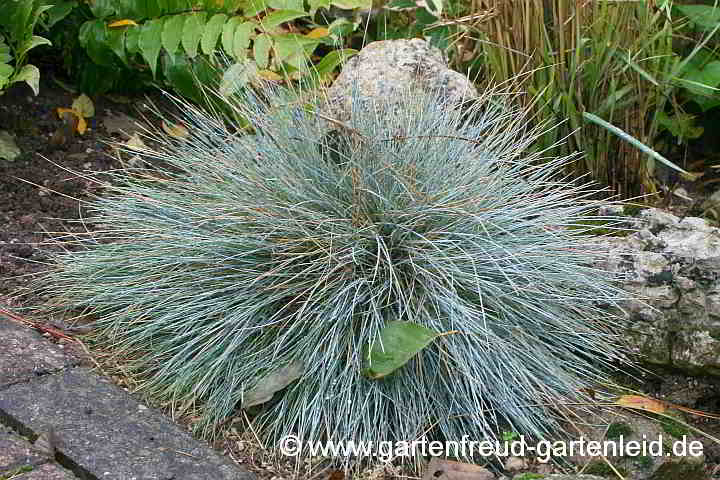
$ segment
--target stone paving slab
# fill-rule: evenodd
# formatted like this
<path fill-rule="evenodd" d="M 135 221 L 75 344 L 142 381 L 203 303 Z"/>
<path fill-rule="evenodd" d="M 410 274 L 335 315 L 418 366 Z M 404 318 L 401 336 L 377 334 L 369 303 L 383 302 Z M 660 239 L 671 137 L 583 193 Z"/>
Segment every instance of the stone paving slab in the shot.
<path fill-rule="evenodd" d="M 69 366 L 78 364 L 78 360 L 67 354 L 57 345 L 50 342 L 39 333 L 31 328 L 18 324 L 0 315 L 0 390 L 5 386 L 59 370 Z"/>
<path fill-rule="evenodd" d="M 76 476 L 56 463 L 53 458 L 49 458 L 33 450 L 32 445 L 24 438 L 9 429 L 0 428 L 0 478 L 11 477 L 22 473 L 17 479 L 30 480 L 77 480 Z"/>
<path fill-rule="evenodd" d="M 35 468 L 29 472 L 25 473 L 16 480 L 78 480 L 78 478 L 55 463 L 47 463 Z"/>
<path fill-rule="evenodd" d="M 52 375 L 46 375 L 25 383 L 17 383 L 0 390 L 0 419 L 21 430 L 25 428 L 37 434 L 50 430 L 55 432 L 60 441 L 57 447 L 59 457 L 65 458 L 77 476 L 93 479 L 114 480 L 252 480 L 256 477 L 251 473 L 241 469 L 204 444 L 198 441 L 163 415 L 142 405 L 127 392 L 86 368 L 71 368 Z"/>
<path fill-rule="evenodd" d="M 26 440 L 8 429 L 0 429 L 0 479 L 5 473 L 27 465 L 32 466 L 41 464 L 47 462 L 47 458 L 34 452 L 31 448 L 31 444 Z"/>

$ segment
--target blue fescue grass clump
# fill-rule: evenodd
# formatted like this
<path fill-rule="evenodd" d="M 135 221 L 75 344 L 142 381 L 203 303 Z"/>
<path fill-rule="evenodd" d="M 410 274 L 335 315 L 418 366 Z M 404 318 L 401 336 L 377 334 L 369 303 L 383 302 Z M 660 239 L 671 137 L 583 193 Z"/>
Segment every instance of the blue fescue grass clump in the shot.
<path fill-rule="evenodd" d="M 120 171 L 107 186 L 113 192 L 92 201 L 93 217 L 85 220 L 104 228 L 71 240 L 85 247 L 61 254 L 47 282 L 57 304 L 93 312 L 96 340 L 137 377 L 141 390 L 178 411 L 199 412 L 198 428 L 207 436 L 242 406 L 243 394 L 288 365 L 301 365 L 303 373 L 255 418 L 256 430 L 272 440 L 292 432 L 307 440 L 414 440 L 429 430 L 453 440 L 495 438 L 498 427 L 541 437 L 560 427 L 556 406 L 584 398 L 583 390 L 604 379 L 604 368 L 622 358 L 610 325 L 618 320 L 606 311 L 623 296 L 612 274 L 592 266 L 605 251 L 588 236 L 601 204 L 596 190 L 563 180 L 562 170 L 572 158 L 541 158 L 542 153 L 527 154 L 541 127 L 529 129 L 524 111 L 513 108 L 511 99 L 488 91 L 466 110 L 454 108 L 437 96 L 411 93 L 394 107 L 360 100 L 355 91 L 349 120 L 333 118 L 322 109 L 322 97 L 303 97 L 277 87 L 226 103 L 254 126 L 251 135 L 229 132 L 218 117 L 185 106 L 189 138 L 155 137 L 164 143 L 144 157 L 162 161 L 163 168 Z M 377 340 L 384 325 L 395 320 L 414 322 L 438 332 L 458 331 L 440 337 L 390 376 L 376 381 L 363 376 L 364 352 Z"/>

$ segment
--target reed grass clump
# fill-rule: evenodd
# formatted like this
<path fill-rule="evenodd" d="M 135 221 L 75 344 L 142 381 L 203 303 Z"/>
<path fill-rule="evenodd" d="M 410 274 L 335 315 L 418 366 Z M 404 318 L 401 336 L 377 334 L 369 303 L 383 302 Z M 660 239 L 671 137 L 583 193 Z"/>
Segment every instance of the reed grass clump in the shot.
<path fill-rule="evenodd" d="M 615 341 L 613 325 L 618 320 L 606 309 L 624 296 L 612 274 L 592 265 L 606 252 L 587 235 L 603 202 L 592 187 L 565 181 L 560 174 L 573 157 L 538 160 L 543 153 L 526 153 L 543 128 L 529 128 L 524 110 L 513 107 L 512 97 L 488 90 L 467 109 L 456 109 L 438 95 L 410 92 L 392 107 L 354 92 L 348 120 L 339 121 L 324 115 L 322 95 L 311 98 L 273 86 L 224 103 L 254 126 L 246 136 L 227 130 L 220 118 L 185 105 L 188 138 L 155 137 L 163 144 L 143 156 L 161 167 L 122 170 L 105 186 L 111 191 L 93 201 L 87 222 L 104 228 L 61 240 L 78 245 L 57 257 L 57 265 L 47 278 L 47 288 L 56 304 L 82 310 L 94 318 L 94 341 L 137 379 L 141 391 L 179 412 L 199 414 L 197 429 L 210 436 L 243 406 L 244 395 L 290 365 L 301 373 L 254 418 L 255 431 L 274 441 L 291 432 L 306 440 L 385 441 L 416 439 L 428 432 L 452 440 L 496 438 L 498 426 L 542 438 L 560 428 L 560 406 L 586 398 L 583 392 L 605 378 L 605 368 L 624 358 Z M 368 346 L 376 343 L 385 324 L 399 320 L 418 324 L 443 334 L 391 375 L 377 380 L 363 375 Z"/>

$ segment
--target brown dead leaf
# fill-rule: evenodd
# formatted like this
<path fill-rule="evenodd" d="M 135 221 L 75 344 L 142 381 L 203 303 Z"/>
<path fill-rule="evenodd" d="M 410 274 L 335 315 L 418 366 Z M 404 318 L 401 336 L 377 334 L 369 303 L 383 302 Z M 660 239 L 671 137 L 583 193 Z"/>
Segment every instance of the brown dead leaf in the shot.
<path fill-rule="evenodd" d="M 170 137 L 183 139 L 189 137 L 189 132 L 187 128 L 181 124 L 177 123 L 171 123 L 164 120 L 162 122 L 162 128 Z"/>
<path fill-rule="evenodd" d="M 62 147 L 71 142 L 78 125 L 78 118 L 70 112 L 58 112 L 62 122 L 60 126 L 55 131 L 50 138 L 49 143 L 51 147 L 56 148 Z"/>
<path fill-rule="evenodd" d="M 488 470 L 478 465 L 440 459 L 434 456 L 430 462 L 424 475 L 422 480 L 495 480 L 494 474 Z"/>
<path fill-rule="evenodd" d="M 113 134 L 119 133 L 131 137 L 133 134 L 141 129 L 135 119 L 123 113 L 117 113 L 113 112 L 105 116 L 102 120 L 103 124 L 108 132 L 108 133 Z"/>
<path fill-rule="evenodd" d="M 335 470 L 330 473 L 328 477 L 328 480 L 344 480 L 345 476 L 343 472 L 339 470 Z"/>
<path fill-rule="evenodd" d="M 136 151 L 147 151 L 148 149 L 144 142 L 137 132 L 133 136 L 124 143 L 125 146 L 130 149 Z"/>
<path fill-rule="evenodd" d="M 329 36 L 329 32 L 328 28 L 322 27 L 317 27 L 312 30 L 308 33 L 306 35 L 307 38 L 313 38 L 313 39 L 326 37 Z"/>
<path fill-rule="evenodd" d="M 87 124 L 81 113 L 71 108 L 57 108 L 58 116 L 62 119 L 65 124 L 69 124 L 73 125 L 73 130 L 83 135 L 87 129 Z M 66 115 L 70 114 L 71 116 Z"/>
<path fill-rule="evenodd" d="M 623 395 L 616 400 L 615 404 L 622 407 L 646 411 L 653 413 L 660 414 L 665 413 L 669 406 L 666 402 L 639 395 Z"/>

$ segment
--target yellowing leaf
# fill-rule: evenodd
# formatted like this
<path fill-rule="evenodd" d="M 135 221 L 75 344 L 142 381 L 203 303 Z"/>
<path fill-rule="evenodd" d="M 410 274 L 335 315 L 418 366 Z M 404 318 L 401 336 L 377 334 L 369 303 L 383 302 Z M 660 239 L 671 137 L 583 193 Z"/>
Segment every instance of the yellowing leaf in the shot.
<path fill-rule="evenodd" d="M 81 115 L 86 118 L 90 118 L 94 116 L 95 113 L 93 101 L 85 94 L 82 94 L 74 100 L 71 108 Z"/>
<path fill-rule="evenodd" d="M 257 72 L 257 76 L 258 76 L 266 80 L 274 81 L 278 82 L 283 81 L 283 77 L 275 72 L 268 70 L 261 70 Z"/>
<path fill-rule="evenodd" d="M 667 408 L 667 404 L 662 401 L 638 395 L 624 395 L 619 397 L 615 403 L 616 405 L 628 408 L 636 409 L 650 412 L 660 414 L 665 412 Z"/>
<path fill-rule="evenodd" d="M 311 38 L 322 38 L 328 36 L 330 32 L 327 28 L 323 27 L 318 27 L 310 31 L 307 35 L 306 33 L 306 37 Z"/>
<path fill-rule="evenodd" d="M 170 136 L 176 138 L 186 138 L 189 136 L 189 132 L 187 128 L 180 124 L 175 124 L 169 123 L 163 120 L 162 123 L 162 129 Z"/>
<path fill-rule="evenodd" d="M 82 135 L 84 134 L 87 129 L 87 123 L 83 117 L 79 115 L 78 119 L 77 128 L 77 132 Z"/>
<path fill-rule="evenodd" d="M 87 124 L 80 112 L 72 108 L 62 108 L 58 107 L 57 112 L 59 117 L 64 120 L 67 118 L 67 114 L 71 115 L 77 120 L 77 124 L 74 129 L 80 134 L 84 134 L 87 129 Z"/>
<path fill-rule="evenodd" d="M 130 19 L 122 19 L 124 20 L 120 20 L 112 22 L 107 26 L 110 28 L 114 28 L 126 26 L 137 26 L 138 24 L 134 21 Z"/>
<path fill-rule="evenodd" d="M 143 151 L 147 150 L 147 146 L 144 143 L 137 132 L 130 138 L 124 144 L 127 148 L 136 151 Z"/>

